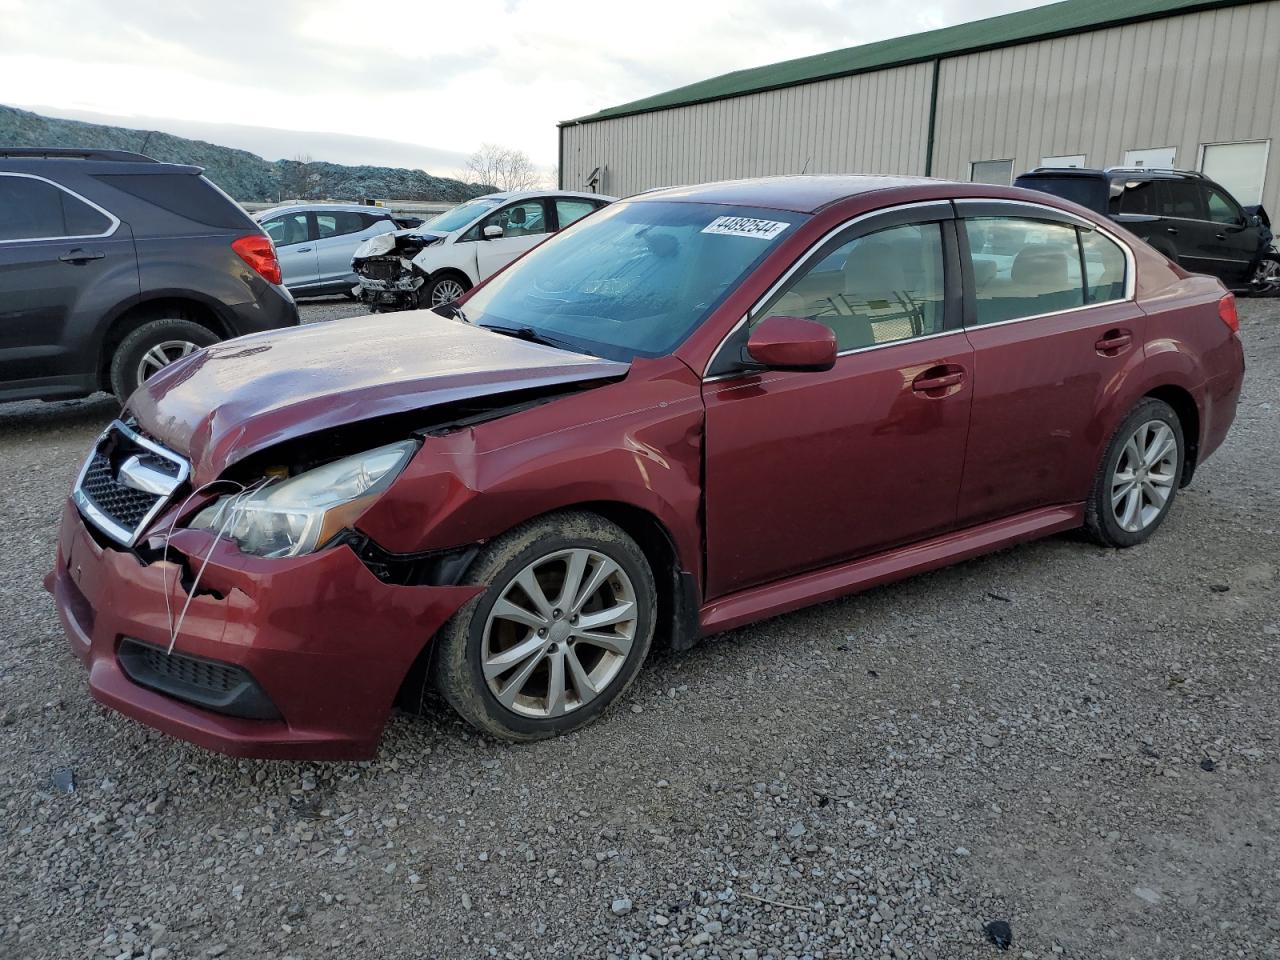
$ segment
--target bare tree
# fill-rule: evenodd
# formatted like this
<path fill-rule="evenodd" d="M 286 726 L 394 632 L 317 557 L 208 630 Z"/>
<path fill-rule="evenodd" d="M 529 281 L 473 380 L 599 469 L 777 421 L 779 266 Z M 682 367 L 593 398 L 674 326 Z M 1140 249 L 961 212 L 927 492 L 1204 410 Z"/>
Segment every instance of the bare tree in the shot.
<path fill-rule="evenodd" d="M 295 199 L 309 199 L 313 187 L 312 178 L 308 174 L 307 166 L 312 162 L 312 157 L 308 154 L 298 154 L 291 160 L 283 162 L 280 178 L 280 191 L 282 200 Z"/>
<path fill-rule="evenodd" d="M 539 186 L 544 178 L 525 152 L 486 142 L 466 160 L 465 179 L 475 184 L 496 186 L 501 191 L 528 190 Z"/>

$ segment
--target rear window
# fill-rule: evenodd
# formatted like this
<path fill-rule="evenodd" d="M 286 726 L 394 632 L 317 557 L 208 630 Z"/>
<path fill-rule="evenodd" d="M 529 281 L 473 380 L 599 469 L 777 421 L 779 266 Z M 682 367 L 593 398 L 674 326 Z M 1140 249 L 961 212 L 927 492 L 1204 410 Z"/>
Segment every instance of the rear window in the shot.
<path fill-rule="evenodd" d="M 233 229 L 244 229 L 253 225 L 245 213 L 202 176 L 187 174 L 102 174 L 95 177 L 105 184 L 185 219 L 213 227 Z"/>
<path fill-rule="evenodd" d="M 1068 177 L 1028 176 L 1019 178 L 1014 185 L 1047 193 L 1076 203 L 1099 212 L 1105 208 L 1106 196 L 1106 185 L 1100 177 Z"/>
<path fill-rule="evenodd" d="M 6 241 L 99 236 L 111 229 L 111 220 L 102 213 L 53 184 L 40 179 L 0 174 L 0 240 Z"/>

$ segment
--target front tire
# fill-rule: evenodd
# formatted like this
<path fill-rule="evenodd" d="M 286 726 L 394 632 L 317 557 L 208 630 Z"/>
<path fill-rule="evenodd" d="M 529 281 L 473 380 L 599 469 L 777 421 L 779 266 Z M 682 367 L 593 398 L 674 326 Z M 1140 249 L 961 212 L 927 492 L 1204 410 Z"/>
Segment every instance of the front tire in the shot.
<path fill-rule="evenodd" d="M 423 309 L 432 309 L 454 301 L 463 295 L 472 286 L 467 280 L 456 274 L 446 273 L 431 280 L 422 286 L 419 296 L 419 306 Z"/>
<path fill-rule="evenodd" d="M 1268 254 L 1263 255 L 1256 267 L 1250 282 L 1250 293 L 1255 296 L 1264 297 L 1273 297 L 1280 296 L 1280 254 Z"/>
<path fill-rule="evenodd" d="M 460 609 L 438 635 L 433 679 L 439 691 L 466 721 L 493 736 L 514 741 L 532 741 L 571 732 L 592 722 L 630 686 L 649 652 L 655 625 L 656 591 L 653 574 L 641 549 L 621 528 L 592 513 L 576 512 L 553 515 L 529 522 L 487 545 L 461 582 L 484 586 L 484 592 Z"/>
<path fill-rule="evenodd" d="M 1115 547 L 1130 547 L 1146 541 L 1165 519 L 1177 494 L 1185 462 L 1185 441 L 1180 420 L 1169 405 L 1155 398 L 1143 398 L 1115 432 L 1096 475 L 1092 492 L 1086 506 L 1086 530 L 1100 543 Z"/>
<path fill-rule="evenodd" d="M 220 338 L 208 328 L 194 322 L 177 318 L 162 318 L 146 322 L 126 336 L 116 349 L 112 357 L 109 374 L 112 391 L 123 405 L 139 386 L 165 366 L 202 348 L 218 342 Z"/>

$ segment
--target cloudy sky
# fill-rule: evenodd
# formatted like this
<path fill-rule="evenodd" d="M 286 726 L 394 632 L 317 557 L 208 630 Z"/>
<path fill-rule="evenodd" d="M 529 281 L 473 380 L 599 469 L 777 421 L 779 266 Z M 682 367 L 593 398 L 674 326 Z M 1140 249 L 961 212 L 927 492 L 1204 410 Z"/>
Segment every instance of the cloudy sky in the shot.
<path fill-rule="evenodd" d="M 309 153 L 314 159 L 416 166 L 443 173 L 458 169 L 464 156 L 485 141 L 521 148 L 543 167 L 556 163 L 556 123 L 721 73 L 1040 5 L 1034 0 L 924 0 L 907 8 L 880 0 L 652 0 L 626 4 L 597 0 L 362 0 L 196 0 L 0 0 L 0 102 L 49 114 L 157 129 L 253 150 L 271 159 Z"/>

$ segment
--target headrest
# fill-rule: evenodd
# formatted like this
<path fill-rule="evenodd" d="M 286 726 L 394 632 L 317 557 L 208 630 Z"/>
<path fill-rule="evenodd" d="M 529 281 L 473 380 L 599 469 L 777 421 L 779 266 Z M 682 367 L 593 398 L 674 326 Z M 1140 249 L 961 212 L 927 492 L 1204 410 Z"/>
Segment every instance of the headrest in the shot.
<path fill-rule="evenodd" d="M 525 206 L 520 206 L 512 209 L 509 218 L 509 223 L 516 225 L 522 225 L 526 223 L 527 213 Z"/>
<path fill-rule="evenodd" d="M 891 293 L 902 291 L 906 286 L 901 253 L 891 244 L 882 240 L 873 240 L 866 243 L 858 244 L 848 257 L 844 265 L 845 294 L 861 299 L 880 299 Z"/>
<path fill-rule="evenodd" d="M 1044 285 L 1052 290 L 1061 290 L 1066 286 L 1068 265 L 1067 255 L 1059 250 L 1043 245 L 1039 246 L 1028 246 L 1018 253 L 1013 262 L 1010 275 L 1014 283 Z"/>

